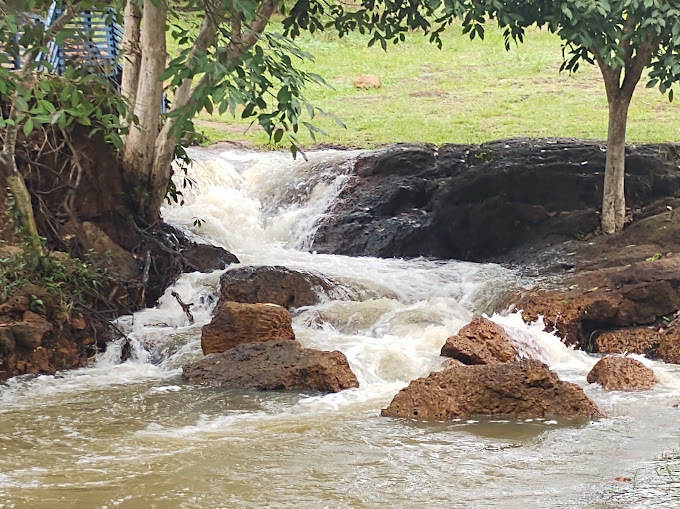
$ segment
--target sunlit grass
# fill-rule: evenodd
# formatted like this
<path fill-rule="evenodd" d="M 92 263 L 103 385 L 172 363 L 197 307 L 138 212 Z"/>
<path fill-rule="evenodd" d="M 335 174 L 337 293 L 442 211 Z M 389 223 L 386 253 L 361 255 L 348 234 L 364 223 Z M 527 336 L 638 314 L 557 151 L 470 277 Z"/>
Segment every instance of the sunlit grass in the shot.
<path fill-rule="evenodd" d="M 318 116 L 312 121 L 329 135 L 316 140 L 320 143 L 364 147 L 396 142 L 475 143 L 510 137 L 569 137 L 605 139 L 607 129 L 607 104 L 601 76 L 595 67 L 586 65 L 574 75 L 559 73 L 561 50 L 558 37 L 543 31 L 534 30 L 527 34 L 525 43 L 506 52 L 498 30 L 488 30 L 485 41 L 470 41 L 455 25 L 444 36 L 444 45 L 441 51 L 418 33 L 412 33 L 405 43 L 389 47 L 387 53 L 376 47 L 367 48 L 367 38 L 356 33 L 340 39 L 330 34 L 306 35 L 298 41 L 303 48 L 315 56 L 315 62 L 305 64 L 305 68 L 323 76 L 332 88 L 319 86 L 309 87 L 306 95 L 311 102 L 326 112 L 337 115 L 348 127 L 344 130 L 329 117 Z M 633 99 L 629 117 L 628 140 L 632 142 L 663 142 L 680 140 L 680 105 L 670 102 L 655 89 L 646 89 L 642 82 Z M 259 146 L 268 144 L 266 134 L 257 129 L 247 129 L 250 121 L 205 113 L 200 115 L 198 123 L 210 140 L 245 140 Z M 360 74 L 376 75 L 383 81 L 382 89 L 356 90 L 352 80 Z M 298 139 L 309 147 L 315 143 L 302 131 Z"/>

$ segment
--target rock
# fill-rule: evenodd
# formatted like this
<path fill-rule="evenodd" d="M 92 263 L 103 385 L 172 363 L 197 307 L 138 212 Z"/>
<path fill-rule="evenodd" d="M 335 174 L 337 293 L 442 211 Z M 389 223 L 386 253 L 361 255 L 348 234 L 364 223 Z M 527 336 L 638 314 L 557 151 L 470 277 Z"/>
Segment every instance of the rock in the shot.
<path fill-rule="evenodd" d="M 238 258 L 234 255 L 226 250 L 218 246 L 203 244 L 189 243 L 184 249 L 182 254 L 193 270 L 200 272 L 210 272 L 223 269 L 232 264 L 239 263 Z"/>
<path fill-rule="evenodd" d="M 74 330 L 79 331 L 85 330 L 87 326 L 86 322 L 82 314 L 79 313 L 77 316 L 72 317 L 71 322 L 71 326 Z"/>
<path fill-rule="evenodd" d="M 651 358 L 655 357 L 660 343 L 660 335 L 657 330 L 647 327 L 630 327 L 632 328 L 616 329 L 603 332 L 594 339 L 594 351 L 598 353 L 613 354 L 635 353 L 640 354 L 647 355 Z"/>
<path fill-rule="evenodd" d="M 53 325 L 43 317 L 31 311 L 25 311 L 23 315 L 23 320 L 18 322 L 9 323 L 9 328 L 16 342 L 17 347 L 21 347 L 29 349 L 34 349 L 41 345 L 45 335 L 53 330 Z"/>
<path fill-rule="evenodd" d="M 224 352 L 244 343 L 266 342 L 276 340 L 294 340 L 295 336 L 292 327 L 292 320 L 287 310 L 279 306 L 271 304 L 248 304 L 220 301 L 211 322 L 202 328 L 201 346 L 205 355 Z"/>
<path fill-rule="evenodd" d="M 12 332 L 8 324 L 0 323 L 0 354 L 5 355 L 15 351 L 16 347 L 16 341 Z"/>
<path fill-rule="evenodd" d="M 512 341 L 503 328 L 487 319 L 482 317 L 476 317 L 455 335 L 447 339 L 441 351 L 441 355 L 458 360 L 467 365 L 482 364 L 500 364 L 514 360 L 519 355 L 512 345 Z"/>
<path fill-rule="evenodd" d="M 135 278 L 140 272 L 139 263 L 135 257 L 117 244 L 101 229 L 91 222 L 86 221 L 81 224 L 82 234 L 80 238 L 82 244 L 82 248 L 86 251 L 91 251 L 100 258 L 106 267 L 110 268 L 116 273 L 127 278 Z"/>
<path fill-rule="evenodd" d="M 620 267 L 606 268 L 580 273 L 566 281 L 567 290 L 546 290 L 536 288 L 515 299 L 515 308 L 522 310 L 525 320 L 534 321 L 541 314 L 548 329 L 553 328 L 566 343 L 579 345 L 585 349 L 590 349 L 593 334 L 597 331 L 652 323 L 680 309 L 680 255 L 674 255 L 655 261 L 644 261 Z"/>
<path fill-rule="evenodd" d="M 597 383 L 607 390 L 617 390 L 626 391 L 647 390 L 657 383 L 658 381 L 654 374 L 653 370 L 646 367 L 640 362 L 634 359 L 627 357 L 605 357 L 600 359 L 587 376 L 588 383 Z"/>
<path fill-rule="evenodd" d="M 253 304 L 258 303 L 273 303 L 288 309 L 312 305 L 319 303 L 319 294 L 330 290 L 331 284 L 320 276 L 312 273 L 294 270 L 278 266 L 247 266 L 229 270 L 222 275 L 220 279 L 221 290 L 220 295 L 220 300 Z"/>
<path fill-rule="evenodd" d="M 367 75 L 361 75 L 354 79 L 354 87 L 358 89 L 381 88 L 382 84 L 381 80 L 377 76 Z"/>
<path fill-rule="evenodd" d="M 269 342 L 243 344 L 224 353 L 208 355 L 198 362 L 183 366 L 183 378 L 194 382 L 230 388 L 273 390 L 311 390 L 325 392 L 338 392 L 345 389 L 358 387 L 358 382 L 351 370 L 345 356 L 339 351 L 327 352 L 311 349 L 305 349 L 296 341 L 268 341 Z"/>
<path fill-rule="evenodd" d="M 486 416 L 520 418 L 595 418 L 604 416 L 588 398 L 580 387 L 574 384 L 562 381 L 542 363 L 536 360 L 524 359 L 519 361 L 495 365 L 479 365 L 450 368 L 413 381 L 396 395 L 388 407 L 382 410 L 382 416 L 416 419 L 448 421 L 455 419 L 467 419 L 477 416 Z"/>
<path fill-rule="evenodd" d="M 22 313 L 28 310 L 30 306 L 30 295 L 23 294 L 15 291 L 8 299 L 8 300 L 0 305 L 0 315 L 9 315 Z"/>
<path fill-rule="evenodd" d="M 504 257 L 525 248 L 521 256 L 511 257 L 512 261 L 522 265 L 526 253 L 538 252 L 551 245 L 584 236 L 598 228 L 605 154 L 600 143 L 565 139 L 539 140 L 516 139 L 493 142 L 478 146 L 464 145 L 397 145 L 363 154 L 356 161 L 354 178 L 348 183 L 316 232 L 312 248 L 320 252 L 361 256 L 404 257 L 429 256 L 446 259 L 482 261 Z M 675 151 L 672 145 L 628 147 L 626 161 L 627 206 L 635 208 L 659 199 L 680 194 L 680 175 L 677 171 Z"/>

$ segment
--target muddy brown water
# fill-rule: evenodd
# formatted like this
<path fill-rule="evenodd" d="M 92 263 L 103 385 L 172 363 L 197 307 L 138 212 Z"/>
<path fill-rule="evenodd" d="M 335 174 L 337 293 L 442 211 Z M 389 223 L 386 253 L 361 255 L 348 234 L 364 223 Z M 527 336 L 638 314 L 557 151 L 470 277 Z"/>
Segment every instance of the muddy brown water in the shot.
<path fill-rule="evenodd" d="M 114 345 L 88 368 L 51 376 L 12 380 L 0 386 L 0 508 L 225 508 L 296 507 L 324 508 L 579 507 L 680 507 L 679 417 L 680 369 L 641 358 L 662 381 L 654 390 L 638 393 L 606 392 L 584 380 L 597 358 L 568 349 L 539 325 L 525 325 L 518 315 L 491 316 L 508 330 L 521 353 L 542 359 L 564 379 L 577 383 L 610 417 L 596 422 L 576 423 L 535 420 L 480 420 L 446 423 L 411 422 L 379 417 L 380 411 L 407 382 L 441 367 L 440 349 L 446 338 L 478 313 L 487 312 L 511 288 L 522 283 L 514 273 L 498 266 L 430 260 L 385 260 L 312 254 L 309 234 L 351 173 L 351 154 L 330 152 L 312 154 L 309 163 L 291 163 L 284 154 L 195 151 L 198 188 L 188 192 L 188 206 L 164 210 L 166 219 L 238 254 L 244 264 L 275 264 L 316 271 L 342 284 L 318 305 L 294 311 L 294 329 L 303 345 L 344 351 L 360 382 L 360 388 L 329 395 L 224 390 L 185 384 L 180 379 L 180 365 L 200 357 L 200 326 L 209 321 L 220 274 L 186 274 L 161 300 L 159 306 L 118 320 L 134 340 L 133 360 L 118 364 L 119 345 Z M 170 291 L 195 304 L 196 324 L 189 325 Z M 204 224 L 198 229 L 192 225 L 197 216 Z"/>

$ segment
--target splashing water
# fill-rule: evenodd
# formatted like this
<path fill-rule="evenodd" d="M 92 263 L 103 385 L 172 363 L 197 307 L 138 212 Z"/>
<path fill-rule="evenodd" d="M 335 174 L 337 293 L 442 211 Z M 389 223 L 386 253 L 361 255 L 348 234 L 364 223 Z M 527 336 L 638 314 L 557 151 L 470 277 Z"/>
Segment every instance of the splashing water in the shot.
<path fill-rule="evenodd" d="M 361 387 L 329 396 L 225 390 L 183 384 L 179 376 L 181 365 L 201 358 L 200 332 L 215 305 L 220 273 L 183 275 L 155 307 L 117 320 L 132 340 L 133 359 L 120 365 L 120 344 L 113 344 L 90 368 L 31 379 L 13 379 L 0 388 L 0 508 L 11 507 L 184 507 L 375 507 L 389 500 L 392 507 L 520 507 L 531 501 L 536 507 L 581 507 L 610 501 L 630 507 L 667 507 L 674 491 L 661 489 L 654 476 L 661 453 L 676 447 L 680 376 L 678 368 L 636 357 L 654 369 L 662 384 L 645 393 L 608 393 L 584 380 L 597 359 L 583 352 L 571 350 L 537 324 L 526 325 L 519 314 L 490 316 L 509 332 L 521 354 L 545 361 L 561 378 L 581 385 L 610 418 L 579 428 L 566 428 L 547 421 L 416 424 L 379 417 L 379 412 L 407 382 L 441 368 L 439 352 L 445 340 L 477 314 L 492 312 L 497 302 L 518 283 L 515 274 L 499 266 L 436 260 L 389 260 L 308 253 L 317 224 L 352 176 L 355 152 L 325 151 L 308 154 L 309 161 L 294 161 L 288 154 L 195 148 L 190 176 L 196 184 L 184 190 L 185 206 L 165 208 L 163 217 L 203 241 L 223 246 L 238 255 L 244 265 L 280 265 L 317 272 L 339 284 L 338 290 L 318 304 L 293 311 L 293 326 L 302 345 L 345 353 Z M 171 291 L 191 303 L 196 323 L 190 325 Z M 636 484 L 613 482 L 615 476 L 635 476 Z M 645 486 L 654 486 L 657 499 L 643 495 Z"/>

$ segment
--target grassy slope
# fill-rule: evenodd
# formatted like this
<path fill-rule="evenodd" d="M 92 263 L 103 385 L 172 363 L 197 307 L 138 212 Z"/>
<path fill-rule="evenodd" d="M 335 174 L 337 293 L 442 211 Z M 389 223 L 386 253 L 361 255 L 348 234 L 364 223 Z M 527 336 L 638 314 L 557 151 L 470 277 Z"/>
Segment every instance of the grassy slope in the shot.
<path fill-rule="evenodd" d="M 559 73 L 561 50 L 558 38 L 546 32 L 534 31 L 529 33 L 524 44 L 505 52 L 500 31 L 489 30 L 484 41 L 471 41 L 454 26 L 445 35 L 444 47 L 441 51 L 416 32 L 404 43 L 389 47 L 387 53 L 376 47 L 366 48 L 367 38 L 355 33 L 341 40 L 329 34 L 306 35 L 299 44 L 316 57 L 316 62 L 307 65 L 308 69 L 322 75 L 334 89 L 312 86 L 306 95 L 317 106 L 340 117 L 348 127 L 343 129 L 330 119 L 318 117 L 313 121 L 330 135 L 317 142 L 364 147 L 400 141 L 475 143 L 509 137 L 546 137 L 559 136 L 602 139 L 606 137 L 607 107 L 603 84 L 598 69 L 588 65 L 574 75 Z M 671 103 L 655 89 L 645 89 L 642 82 L 634 97 L 630 113 L 628 139 L 632 142 L 651 142 L 680 140 L 680 107 L 677 102 Z M 249 123 L 232 117 L 202 114 L 198 124 L 212 140 L 247 140 L 259 145 L 267 144 L 266 136 L 256 129 L 245 132 Z M 355 90 L 352 79 L 361 74 L 372 74 L 381 77 L 383 88 L 374 90 Z M 314 143 L 303 132 L 299 140 L 308 147 Z"/>

